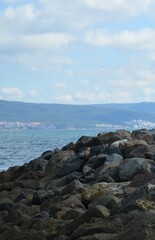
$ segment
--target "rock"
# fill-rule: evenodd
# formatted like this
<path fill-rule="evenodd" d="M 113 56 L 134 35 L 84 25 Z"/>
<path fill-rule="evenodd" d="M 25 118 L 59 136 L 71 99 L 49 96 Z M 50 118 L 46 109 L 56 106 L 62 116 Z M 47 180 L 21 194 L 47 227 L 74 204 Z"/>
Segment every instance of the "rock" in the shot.
<path fill-rule="evenodd" d="M 154 219 L 155 215 L 151 213 L 147 213 L 135 214 L 135 212 L 131 212 L 132 214 L 128 220 L 126 224 L 125 223 L 123 229 L 121 232 L 118 237 L 118 240 L 125 240 L 123 239 L 130 240 L 134 240 L 132 239 L 138 240 L 142 240 L 140 239 L 147 240 L 151 240 L 155 238 L 155 230 L 154 225 L 155 227 L 155 223 Z"/>
<path fill-rule="evenodd" d="M 121 163 L 123 161 L 123 157 L 121 155 L 114 153 L 109 156 L 107 156 L 105 162 L 117 162 Z"/>
<path fill-rule="evenodd" d="M 145 128 L 144 130 L 140 130 L 134 131 L 132 132 L 132 136 L 136 139 L 140 139 L 146 141 L 149 145 L 154 143 L 154 140 L 152 134 L 150 134 Z"/>
<path fill-rule="evenodd" d="M 108 194 L 110 195 L 102 195 L 94 199 L 88 206 L 88 208 L 92 208 L 97 205 L 101 205 L 104 206 L 110 210 L 111 209 L 117 204 L 120 202 L 120 199 L 115 196 Z"/>
<path fill-rule="evenodd" d="M 79 152 L 79 150 L 85 147 L 92 147 L 94 145 L 99 145 L 100 143 L 100 142 L 97 137 L 93 137 L 83 136 L 76 142 L 75 147 L 75 151 L 78 152 Z"/>
<path fill-rule="evenodd" d="M 64 219 L 66 214 L 71 210 L 74 209 L 80 209 L 84 211 L 85 211 L 85 208 L 81 201 L 81 196 L 78 194 L 74 195 L 72 195 L 69 197 L 65 199 L 64 199 L 61 197 L 54 200 L 56 201 L 52 201 L 52 199 L 45 200 L 41 205 L 40 207 L 41 211 L 47 211 L 51 217 L 55 218 L 56 219 Z"/>
<path fill-rule="evenodd" d="M 30 190 L 28 190 L 27 189 L 23 190 L 21 193 L 21 190 L 19 194 L 18 194 L 14 200 L 14 203 L 16 203 L 20 202 L 24 200 L 26 200 L 25 203 L 27 200 L 27 203 L 31 201 L 32 201 L 33 195 L 33 190 L 28 189 Z"/>
<path fill-rule="evenodd" d="M 98 197 L 104 195 L 111 194 L 118 197 L 118 198 L 122 198 L 124 195 L 123 189 L 130 184 L 128 183 L 130 182 L 114 183 L 110 183 L 102 182 L 100 183 L 96 183 L 91 186 L 86 187 L 84 192 L 82 192 L 82 202 L 83 202 L 85 206 L 89 204 L 93 201 Z"/>
<path fill-rule="evenodd" d="M 134 157 L 138 157 L 145 158 L 146 155 L 150 150 L 149 146 L 140 146 L 138 147 L 137 147 L 130 152 L 129 155 L 130 158 Z"/>
<path fill-rule="evenodd" d="M 131 140 L 127 142 L 125 142 L 123 151 L 124 151 L 125 158 L 126 157 L 128 157 L 131 151 L 132 151 L 136 148 L 142 146 L 148 146 L 148 144 L 143 140 L 139 140 L 133 139 L 135 140 Z"/>
<path fill-rule="evenodd" d="M 38 190 L 40 191 L 36 191 L 33 193 L 32 202 L 34 205 L 40 205 L 43 201 L 46 196 L 46 192 L 42 190 Z"/>
<path fill-rule="evenodd" d="M 70 150 L 74 150 L 75 152 L 75 144 L 72 142 L 70 142 L 70 143 L 66 145 L 63 147 L 62 148 L 63 151 Z"/>
<path fill-rule="evenodd" d="M 155 211 L 155 207 L 154 203 L 155 199 L 155 185 L 153 184 L 149 184 L 141 187 L 134 191 L 132 194 L 125 198 L 121 200 L 121 202 L 116 206 L 115 206 L 113 210 L 112 209 L 113 214 L 123 213 L 127 213 L 135 209 L 149 210 L 153 210 L 153 212 Z"/>
<path fill-rule="evenodd" d="M 14 240 L 24 240 L 22 239 L 27 240 L 44 240 L 48 239 L 46 238 L 47 236 L 44 231 L 36 231 L 32 229 L 22 230 L 18 227 L 17 226 L 13 226 L 11 227 L 6 231 L 4 231 L 1 235 L 1 240 L 9 240 L 7 239 Z"/>
<path fill-rule="evenodd" d="M 119 175 L 119 170 L 120 162 L 118 161 L 115 161 L 111 162 L 107 162 L 105 163 L 103 168 L 99 174 L 100 175 L 102 175 L 104 173 L 111 177 L 114 181 L 118 182 L 120 180 Z"/>
<path fill-rule="evenodd" d="M 100 144 L 102 145 L 92 146 L 91 149 L 91 153 L 90 151 L 91 156 L 94 156 L 95 154 L 95 156 L 100 154 L 104 154 L 106 150 L 107 146 L 107 144 Z"/>
<path fill-rule="evenodd" d="M 41 218 L 48 219 L 49 217 L 49 213 L 45 211 L 42 211 L 38 213 L 33 216 L 33 218 Z"/>
<path fill-rule="evenodd" d="M 102 219 L 101 218 L 97 219 L 88 220 L 88 222 L 78 226 L 76 229 L 74 228 L 72 223 L 68 224 L 66 227 L 71 236 L 71 239 L 79 239 L 82 237 L 90 236 L 90 233 L 92 237 L 95 234 L 106 234 L 104 235 L 100 235 L 105 237 L 107 233 L 107 236 L 111 234 L 111 236 L 117 236 L 117 233 L 122 229 L 122 225 L 121 221 L 118 217 L 114 218 L 108 218 L 110 217 Z"/>
<path fill-rule="evenodd" d="M 92 217 L 95 218 L 106 218 L 111 215 L 110 214 L 109 210 L 103 206 L 99 205 L 96 205 L 96 206 L 92 208 L 87 210 L 84 214 L 74 219 L 69 226 L 69 229 L 70 227 L 72 232 L 81 225 L 85 223 L 90 222 L 90 220 Z"/>
<path fill-rule="evenodd" d="M 69 159 L 67 160 L 69 161 L 63 161 L 59 164 L 56 166 L 55 173 L 55 178 L 57 177 L 61 177 L 66 175 L 75 171 L 80 170 L 80 169 L 85 161 L 83 161 L 85 160 L 78 157 L 74 156 L 76 157 L 73 157 Z"/>
<path fill-rule="evenodd" d="M 128 186 L 129 187 L 133 187 L 137 188 L 142 187 L 142 186 L 150 183 L 155 184 L 155 174 L 153 173 L 147 173 L 145 174 L 140 174 L 136 175 Z"/>
<path fill-rule="evenodd" d="M 108 156 L 109 155 L 103 154 L 99 154 L 96 156 L 90 157 L 88 161 L 87 160 L 87 165 L 94 169 L 98 168 L 99 167 L 104 164 L 105 161 Z"/>
<path fill-rule="evenodd" d="M 113 183 L 114 181 L 109 175 L 103 172 L 102 173 L 98 175 L 98 173 L 96 177 L 98 183 L 99 182 L 104 182 L 109 183 Z"/>
<path fill-rule="evenodd" d="M 93 167 L 91 167 L 87 164 L 85 164 L 82 169 L 82 174 L 83 172 L 84 176 L 87 176 L 91 174 L 94 174 L 94 169 L 91 168 Z"/>
<path fill-rule="evenodd" d="M 13 202 L 8 199 L 0 199 L 0 211 L 9 210 L 10 208 L 13 204 Z"/>
<path fill-rule="evenodd" d="M 46 173 L 46 175 L 50 174 L 54 176 L 52 177 L 56 177 L 55 175 L 55 171 L 57 167 L 57 166 L 61 165 L 60 166 L 66 162 L 70 159 L 71 159 L 75 156 L 75 152 L 72 150 L 62 151 L 60 150 L 53 155 L 53 156 L 48 162 Z"/>
<path fill-rule="evenodd" d="M 84 188 L 81 182 L 77 179 L 74 180 L 62 189 L 62 195 L 73 194 L 82 192 L 84 189 Z"/>
<path fill-rule="evenodd" d="M 110 132 L 108 133 L 101 133 L 98 135 L 99 143 L 102 144 L 111 144 L 116 141 L 121 140 L 123 139 L 119 133 L 115 132 L 116 133 Z"/>
<path fill-rule="evenodd" d="M 37 180 L 33 179 L 25 179 L 27 180 L 23 180 L 19 181 L 18 186 L 25 189 L 40 189 L 41 188 L 40 184 Z"/>
<path fill-rule="evenodd" d="M 50 160 L 50 158 L 54 155 L 53 151 L 49 150 L 48 150 L 44 152 L 43 152 L 41 156 L 41 158 L 46 160 Z"/>
<path fill-rule="evenodd" d="M 122 182 L 123 181 L 129 181 L 133 179 L 133 178 L 136 174 L 140 174 L 141 172 L 141 174 L 150 172 L 151 167 L 150 165 L 145 159 L 141 158 L 129 158 L 127 159 L 126 159 L 120 164 L 119 169 L 119 176 Z"/>
<path fill-rule="evenodd" d="M 20 167 L 13 167 L 4 172 L 0 172 L 0 239 L 5 240 L 23 239 L 28 240 L 33 240 L 37 239 L 46 240 L 115 240 L 151 240 L 155 238 L 155 154 L 155 130 L 140 129 L 131 133 L 125 130 L 118 130 L 115 132 L 105 133 L 101 133 L 96 137 L 91 137 L 83 136 L 75 143 L 69 143 L 61 149 L 57 149 L 46 151 L 39 157 Z"/>
<path fill-rule="evenodd" d="M 79 240 L 116 240 L 118 236 L 117 234 L 113 234 L 103 233 L 97 233 L 95 234 L 79 238 Z"/>

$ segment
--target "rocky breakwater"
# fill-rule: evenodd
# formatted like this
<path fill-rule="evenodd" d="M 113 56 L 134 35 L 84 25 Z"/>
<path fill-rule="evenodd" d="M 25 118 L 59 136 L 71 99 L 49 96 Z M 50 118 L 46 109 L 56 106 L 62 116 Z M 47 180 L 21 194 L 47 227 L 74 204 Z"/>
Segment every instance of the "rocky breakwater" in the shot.
<path fill-rule="evenodd" d="M 75 143 L 70 143 L 62 148 L 44 152 L 41 156 L 22 166 L 10 168 L 8 171 L 0 173 L 0 240 L 7 240 L 78 240 L 150 240 L 155 239 L 155 134 L 154 130 L 141 129 L 136 131 L 130 132 L 123 130 L 119 130 L 115 132 L 101 133 L 94 137 L 83 136 Z"/>

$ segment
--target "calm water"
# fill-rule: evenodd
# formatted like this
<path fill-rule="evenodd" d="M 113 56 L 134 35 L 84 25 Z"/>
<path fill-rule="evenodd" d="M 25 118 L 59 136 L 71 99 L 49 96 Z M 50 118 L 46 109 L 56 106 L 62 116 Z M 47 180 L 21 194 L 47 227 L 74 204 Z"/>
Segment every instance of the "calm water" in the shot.
<path fill-rule="evenodd" d="M 78 140 L 82 135 L 95 136 L 101 131 L 93 130 L 12 130 L 8 131 L 4 130 L 5 131 L 1 130 L 0 133 L 0 171 L 7 170 L 10 166 L 14 166 L 21 165 L 41 155 L 44 151 L 48 150 L 52 150 L 56 148 L 60 148 L 66 144 L 72 141 L 74 142 Z"/>

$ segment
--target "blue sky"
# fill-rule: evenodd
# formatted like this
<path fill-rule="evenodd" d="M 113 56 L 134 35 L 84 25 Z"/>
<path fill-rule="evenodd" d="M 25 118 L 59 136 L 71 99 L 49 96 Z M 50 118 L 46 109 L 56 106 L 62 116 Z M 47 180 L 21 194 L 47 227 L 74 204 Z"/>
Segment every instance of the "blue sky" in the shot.
<path fill-rule="evenodd" d="M 150 101 L 155 101 L 155 18 L 154 14 L 155 8 L 155 1 L 153 0 L 86 0 L 19 0 L 0 0 L 0 99 L 31 102 L 81 104 L 112 103 L 110 102 L 120 103 Z"/>

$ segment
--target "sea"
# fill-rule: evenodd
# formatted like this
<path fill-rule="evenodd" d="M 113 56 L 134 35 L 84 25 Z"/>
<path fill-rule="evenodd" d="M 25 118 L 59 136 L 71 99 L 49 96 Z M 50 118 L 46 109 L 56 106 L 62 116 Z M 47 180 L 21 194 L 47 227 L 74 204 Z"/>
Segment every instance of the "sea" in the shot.
<path fill-rule="evenodd" d="M 94 129 L 96 130 L 88 129 L 68 129 L 64 130 L 60 129 L 41 129 L 37 130 L 32 129 L 10 130 L 0 130 L 0 172 L 7 170 L 10 167 L 16 166 L 20 166 L 38 157 L 45 151 L 49 150 L 53 150 L 56 148 L 61 148 L 70 142 L 75 142 L 82 136 L 96 136 L 100 132 L 111 130 L 107 128 L 102 130 Z"/>

